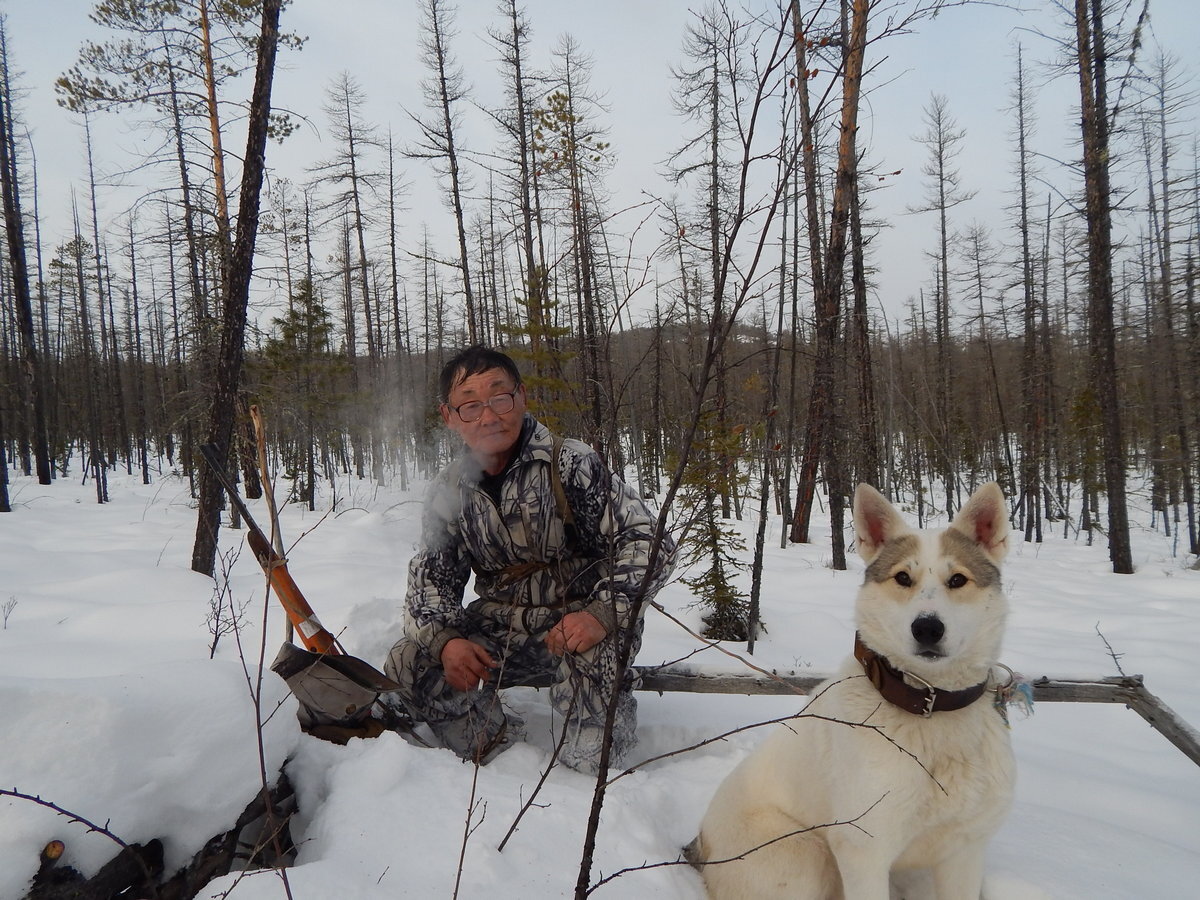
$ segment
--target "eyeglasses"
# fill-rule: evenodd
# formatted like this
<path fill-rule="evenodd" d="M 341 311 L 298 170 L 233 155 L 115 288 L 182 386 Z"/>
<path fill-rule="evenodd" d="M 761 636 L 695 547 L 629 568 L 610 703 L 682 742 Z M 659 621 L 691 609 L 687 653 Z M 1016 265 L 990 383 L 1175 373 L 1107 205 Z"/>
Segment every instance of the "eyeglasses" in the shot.
<path fill-rule="evenodd" d="M 449 406 L 458 416 L 462 422 L 467 423 L 475 422 L 481 418 L 484 408 L 488 407 L 498 416 L 507 414 L 515 408 L 515 395 L 520 390 L 520 386 L 512 391 L 494 395 L 485 401 L 471 401 L 455 407 Z"/>

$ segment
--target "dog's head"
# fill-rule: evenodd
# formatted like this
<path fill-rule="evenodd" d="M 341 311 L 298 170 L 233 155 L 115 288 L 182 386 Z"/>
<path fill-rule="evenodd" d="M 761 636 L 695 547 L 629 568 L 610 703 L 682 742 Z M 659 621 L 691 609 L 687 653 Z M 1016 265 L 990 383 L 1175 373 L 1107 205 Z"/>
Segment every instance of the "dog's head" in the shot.
<path fill-rule="evenodd" d="M 854 521 L 858 551 L 868 565 L 857 600 L 856 623 L 863 642 L 897 667 L 948 691 L 980 682 L 999 655 L 1007 603 L 1001 585 L 999 565 L 1008 551 L 1009 522 L 1003 494 L 995 482 L 979 487 L 945 531 L 917 531 L 908 526 L 896 509 L 875 488 L 860 483 L 854 495 Z"/>

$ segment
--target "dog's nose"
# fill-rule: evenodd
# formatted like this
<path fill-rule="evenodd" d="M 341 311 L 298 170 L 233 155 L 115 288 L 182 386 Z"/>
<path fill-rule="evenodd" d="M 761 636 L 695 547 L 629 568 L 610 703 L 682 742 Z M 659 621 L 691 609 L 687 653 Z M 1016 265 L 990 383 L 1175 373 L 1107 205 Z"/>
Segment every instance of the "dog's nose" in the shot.
<path fill-rule="evenodd" d="M 939 616 L 932 614 L 921 614 L 911 623 L 911 633 L 920 646 L 932 647 L 939 643 L 945 632 L 945 626 Z"/>

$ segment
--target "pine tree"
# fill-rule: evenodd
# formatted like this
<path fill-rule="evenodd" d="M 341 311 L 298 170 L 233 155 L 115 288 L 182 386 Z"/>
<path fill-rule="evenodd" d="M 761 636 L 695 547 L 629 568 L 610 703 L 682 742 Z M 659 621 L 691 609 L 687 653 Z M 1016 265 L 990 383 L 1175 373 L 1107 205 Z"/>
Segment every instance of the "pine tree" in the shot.
<path fill-rule="evenodd" d="M 747 570 L 745 541 L 737 527 L 719 515 L 716 499 L 721 494 L 717 486 L 728 486 L 736 491 L 744 488 L 745 478 L 731 461 L 741 457 L 744 428 L 720 428 L 715 412 L 707 412 L 702 417 L 692 449 L 692 455 L 680 483 L 680 506 L 695 509 L 696 517 L 685 530 L 679 544 L 680 568 L 696 572 L 680 578 L 696 595 L 695 605 L 702 609 L 703 636 L 716 640 L 746 641 L 749 636 L 749 599 L 736 582 L 736 575 Z M 678 462 L 668 454 L 668 468 L 673 468 Z"/>
<path fill-rule="evenodd" d="M 519 363 L 525 363 L 523 379 L 530 393 L 530 408 L 545 425 L 553 430 L 566 431 L 570 423 L 578 420 L 580 410 L 569 384 L 563 375 L 563 370 L 576 354 L 563 348 L 559 340 L 570 334 L 570 328 L 553 325 L 553 312 L 558 303 L 547 295 L 544 288 L 545 271 L 536 266 L 527 284 L 526 295 L 514 299 L 517 307 L 524 312 L 521 323 L 500 327 L 504 335 L 521 343 L 508 349 L 509 354 Z"/>
<path fill-rule="evenodd" d="M 341 428 L 337 413 L 346 401 L 345 389 L 350 363 L 345 354 L 334 352 L 332 348 L 334 325 L 331 314 L 315 293 L 311 279 L 305 278 L 297 283 L 287 313 L 272 320 L 278 331 L 265 342 L 261 356 L 250 368 L 261 402 L 271 409 L 284 456 L 282 469 L 285 477 L 292 480 L 292 499 L 307 502 L 313 509 L 317 445 L 322 438 L 327 440 Z"/>

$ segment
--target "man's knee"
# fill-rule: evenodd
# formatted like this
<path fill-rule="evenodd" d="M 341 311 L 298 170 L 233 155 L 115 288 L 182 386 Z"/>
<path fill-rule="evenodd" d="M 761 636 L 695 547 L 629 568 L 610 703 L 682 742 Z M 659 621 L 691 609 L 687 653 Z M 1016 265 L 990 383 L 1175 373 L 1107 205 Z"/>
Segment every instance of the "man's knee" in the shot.
<path fill-rule="evenodd" d="M 402 685 L 411 685 L 414 680 L 419 652 L 419 648 L 415 642 L 406 637 L 400 639 L 392 648 L 384 664 L 384 673 L 394 681 Z"/>

